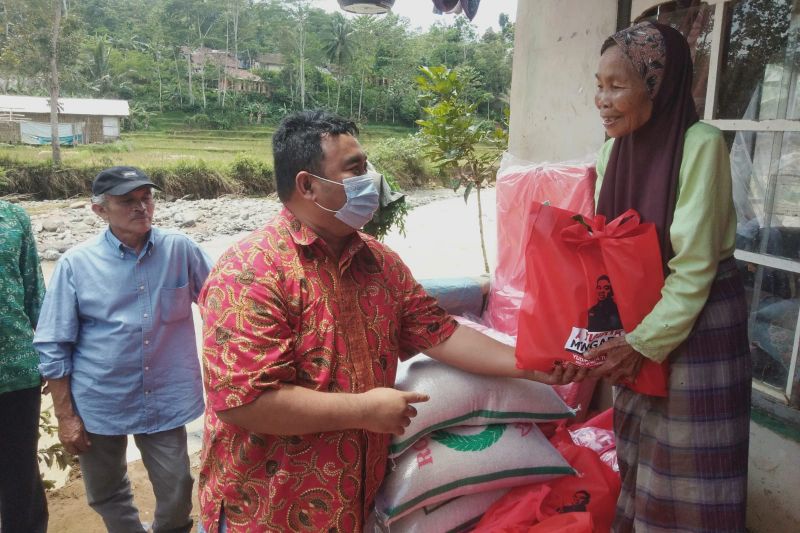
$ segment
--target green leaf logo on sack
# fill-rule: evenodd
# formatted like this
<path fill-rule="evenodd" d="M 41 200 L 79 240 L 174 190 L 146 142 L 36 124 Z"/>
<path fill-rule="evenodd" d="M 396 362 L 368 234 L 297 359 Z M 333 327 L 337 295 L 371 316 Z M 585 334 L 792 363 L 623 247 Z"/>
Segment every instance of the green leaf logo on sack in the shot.
<path fill-rule="evenodd" d="M 501 437 L 506 429 L 506 425 L 502 424 L 493 424 L 485 427 L 480 433 L 472 435 L 465 435 L 453 433 L 441 430 L 432 433 L 431 438 L 435 441 L 447 447 L 457 451 L 468 452 L 482 451 L 494 445 Z"/>

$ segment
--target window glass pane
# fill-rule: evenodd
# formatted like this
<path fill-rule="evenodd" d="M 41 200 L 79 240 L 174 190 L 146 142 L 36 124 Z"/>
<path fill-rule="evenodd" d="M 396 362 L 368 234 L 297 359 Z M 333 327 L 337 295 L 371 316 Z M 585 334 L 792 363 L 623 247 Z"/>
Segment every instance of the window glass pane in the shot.
<path fill-rule="evenodd" d="M 797 0 L 736 0 L 728 7 L 723 40 L 724 49 L 718 86 L 718 105 L 715 118 L 763 120 L 788 118 L 795 119 L 800 118 L 800 104 L 797 100 L 798 86 L 798 61 L 800 57 L 798 46 L 800 34 L 800 11 Z"/>
<path fill-rule="evenodd" d="M 798 288 L 798 275 L 790 272 L 774 269 L 739 261 L 739 267 L 743 274 L 749 307 L 749 336 L 753 361 L 753 377 L 781 389 L 786 387 L 793 349 L 799 309 Z"/>
<path fill-rule="evenodd" d="M 800 132 L 726 132 L 725 136 L 731 151 L 731 167 L 733 182 L 733 193 L 737 214 L 737 248 L 744 250 L 793 260 L 800 261 Z"/>
<path fill-rule="evenodd" d="M 649 20 L 672 26 L 680 31 L 688 41 L 694 64 L 694 76 L 692 92 L 698 113 L 702 118 L 704 112 L 711 46 L 711 34 L 713 27 L 713 20 L 714 8 L 703 2 L 693 0 L 680 2 L 668 2 L 655 7 L 642 14 L 636 21 Z"/>

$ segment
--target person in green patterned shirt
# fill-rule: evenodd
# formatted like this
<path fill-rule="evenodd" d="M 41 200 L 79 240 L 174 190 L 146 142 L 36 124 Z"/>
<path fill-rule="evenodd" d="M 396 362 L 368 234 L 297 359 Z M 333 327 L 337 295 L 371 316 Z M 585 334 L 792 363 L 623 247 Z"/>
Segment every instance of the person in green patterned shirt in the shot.
<path fill-rule="evenodd" d="M 38 427 L 41 398 L 40 390 L 41 380 L 38 369 L 39 357 L 32 344 L 33 331 L 37 321 L 44 294 L 43 278 L 29 218 L 21 207 L 0 200 L 0 522 L 3 533 L 44 533 L 47 528 L 47 505 L 37 461 Z"/>

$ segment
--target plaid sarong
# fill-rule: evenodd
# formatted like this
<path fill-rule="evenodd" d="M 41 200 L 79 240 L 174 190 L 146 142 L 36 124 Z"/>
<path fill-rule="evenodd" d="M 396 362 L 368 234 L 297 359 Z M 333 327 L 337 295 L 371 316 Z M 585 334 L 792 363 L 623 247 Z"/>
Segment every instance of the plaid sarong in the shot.
<path fill-rule="evenodd" d="M 742 282 L 733 259 L 721 262 L 707 302 L 687 340 L 670 355 L 669 395 L 666 399 L 641 395 L 622 387 L 616 387 L 614 405 L 614 421 L 622 486 L 613 532 L 745 532 L 745 527 L 751 386 L 751 366 L 747 333 L 747 311 Z"/>

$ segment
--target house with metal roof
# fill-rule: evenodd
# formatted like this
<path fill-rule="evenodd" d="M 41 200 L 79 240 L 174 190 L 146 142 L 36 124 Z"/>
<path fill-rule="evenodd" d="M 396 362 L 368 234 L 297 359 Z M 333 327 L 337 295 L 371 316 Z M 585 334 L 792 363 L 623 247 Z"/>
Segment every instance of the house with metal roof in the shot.
<path fill-rule="evenodd" d="M 111 142 L 119 138 L 121 129 L 120 120 L 130 114 L 128 102 L 123 100 L 80 98 L 59 98 L 59 142 L 64 145 Z M 0 142 L 40 145 L 51 143 L 50 106 L 50 99 L 45 97 L 6 95 L 0 95 Z"/>

